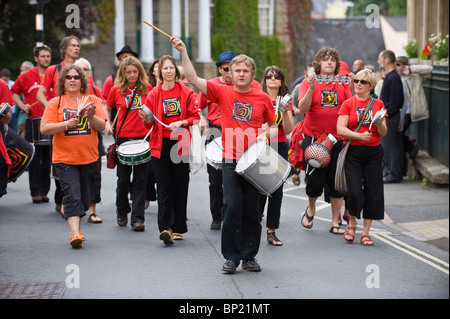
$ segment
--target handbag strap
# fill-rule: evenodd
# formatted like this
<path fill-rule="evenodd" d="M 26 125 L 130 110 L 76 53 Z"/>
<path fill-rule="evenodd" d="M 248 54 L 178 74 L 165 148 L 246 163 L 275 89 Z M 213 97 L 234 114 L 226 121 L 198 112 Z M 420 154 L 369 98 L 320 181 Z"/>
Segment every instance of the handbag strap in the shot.
<path fill-rule="evenodd" d="M 126 113 L 124 117 L 118 132 L 116 136 L 116 141 L 118 140 L 120 132 L 123 126 L 129 112 L 133 103 L 137 90 L 137 88 L 135 88 L 132 98 L 131 103 L 129 106 L 127 104 L 127 108 Z"/>
<path fill-rule="evenodd" d="M 357 132 L 360 128 L 363 122 L 363 121 L 367 114 L 369 110 L 373 104 L 375 100 L 375 99 L 371 97 L 368 103 L 368 104 L 365 109 L 363 114 L 362 119 L 358 125 L 354 132 Z M 352 141 L 352 139 L 349 139 L 347 143 L 347 145 L 350 145 Z M 348 146 L 347 147 L 348 149 Z"/>

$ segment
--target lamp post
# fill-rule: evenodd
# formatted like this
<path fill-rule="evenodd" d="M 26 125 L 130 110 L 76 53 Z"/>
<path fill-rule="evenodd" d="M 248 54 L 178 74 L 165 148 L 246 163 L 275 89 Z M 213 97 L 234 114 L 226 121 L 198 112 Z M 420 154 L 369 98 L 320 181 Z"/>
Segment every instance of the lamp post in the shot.
<path fill-rule="evenodd" d="M 36 46 L 42 46 L 43 44 L 43 37 L 44 21 L 43 8 L 45 4 L 51 1 L 52 0 L 29 0 L 29 4 L 33 5 L 37 5 L 36 14 Z"/>

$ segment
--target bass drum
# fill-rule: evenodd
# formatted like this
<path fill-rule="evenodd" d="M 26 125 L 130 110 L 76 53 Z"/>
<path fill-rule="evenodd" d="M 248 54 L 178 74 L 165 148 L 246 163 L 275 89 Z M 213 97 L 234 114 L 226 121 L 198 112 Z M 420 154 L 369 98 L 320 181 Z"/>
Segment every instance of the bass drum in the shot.
<path fill-rule="evenodd" d="M 222 157 L 223 153 L 222 142 L 222 137 L 220 136 L 209 142 L 206 146 L 205 155 L 207 163 L 213 167 L 217 170 L 222 170 Z"/>
<path fill-rule="evenodd" d="M 34 145 L 30 143 L 21 137 L 16 131 L 12 129 L 8 129 L 5 139 L 5 143 L 7 151 L 12 163 L 11 168 L 9 173 L 9 177 L 8 182 L 15 182 L 20 176 L 27 168 L 31 162 L 33 158 L 35 151 Z"/>
<path fill-rule="evenodd" d="M 272 193 L 280 187 L 286 180 L 290 172 L 291 166 L 276 150 L 271 147 L 264 141 L 261 141 L 251 145 L 238 161 L 235 170 L 239 174 L 243 176 L 247 180 L 262 194 L 266 196 Z"/>

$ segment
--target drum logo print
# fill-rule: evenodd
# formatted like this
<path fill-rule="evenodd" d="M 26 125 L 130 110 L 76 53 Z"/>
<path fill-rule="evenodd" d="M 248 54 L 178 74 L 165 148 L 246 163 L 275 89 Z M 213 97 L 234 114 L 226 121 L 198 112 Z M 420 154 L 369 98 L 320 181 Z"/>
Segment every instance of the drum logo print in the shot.
<path fill-rule="evenodd" d="M 337 107 L 337 96 L 336 91 L 331 91 L 325 90 L 321 92 L 322 101 L 321 106 L 324 107 Z"/>
<path fill-rule="evenodd" d="M 168 99 L 163 99 L 163 103 L 164 113 L 165 117 L 180 116 L 181 114 L 181 110 L 180 103 L 178 99 L 179 98 L 170 98 Z"/>
<path fill-rule="evenodd" d="M 367 113 L 364 119 L 362 119 L 362 125 L 370 125 L 373 115 L 372 109 L 370 109 Z M 358 125 L 361 121 L 361 117 L 362 118 L 364 114 L 365 108 L 357 108 L 357 113 Z"/>
<path fill-rule="evenodd" d="M 252 116 L 252 105 L 250 104 L 245 103 L 237 101 L 234 101 L 233 111 L 232 115 L 232 119 L 242 122 L 246 123 L 250 123 Z"/>
<path fill-rule="evenodd" d="M 140 108 L 141 104 L 141 97 L 140 93 L 136 93 L 133 100 L 132 99 L 133 95 L 131 94 L 126 95 L 125 98 L 127 106 L 127 107 L 131 104 L 130 110 L 136 110 Z"/>
<path fill-rule="evenodd" d="M 10 171 L 10 174 L 17 174 L 23 166 L 26 163 L 28 159 L 28 155 L 27 155 L 21 151 L 16 147 L 12 148 L 8 147 L 7 152 L 10 158 L 12 163 Z"/>

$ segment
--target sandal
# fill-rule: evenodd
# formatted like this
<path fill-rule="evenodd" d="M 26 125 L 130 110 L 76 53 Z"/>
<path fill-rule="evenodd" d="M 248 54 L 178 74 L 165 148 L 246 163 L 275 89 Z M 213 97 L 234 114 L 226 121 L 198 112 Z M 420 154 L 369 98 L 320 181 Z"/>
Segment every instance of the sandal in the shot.
<path fill-rule="evenodd" d="M 355 237 L 356 227 L 347 225 L 346 230 L 344 234 L 344 238 L 346 241 L 353 242 Z M 353 233 L 350 233 L 350 230 L 353 230 Z"/>
<path fill-rule="evenodd" d="M 292 177 L 293 184 L 296 186 L 299 186 L 300 184 L 300 179 L 299 175 L 295 175 L 295 173 Z"/>
<path fill-rule="evenodd" d="M 82 237 L 82 234 L 73 234 L 72 231 L 70 235 L 71 241 L 70 239 L 70 244 L 72 247 L 73 248 L 80 248 L 82 247 L 82 243 L 84 240 L 85 239 L 83 235 Z"/>
<path fill-rule="evenodd" d="M 283 245 L 282 241 L 279 240 L 276 235 L 275 232 L 267 232 L 267 242 L 272 245 L 275 246 L 283 246 Z"/>
<path fill-rule="evenodd" d="M 309 216 L 307 212 L 309 206 L 308 206 L 305 211 L 302 217 L 301 224 L 304 227 L 308 229 L 311 229 L 313 225 L 314 224 L 312 224 L 308 226 L 304 224 L 303 225 L 303 220 L 306 216 L 306 218 L 308 222 L 312 222 L 314 218 L 315 214 L 315 211 L 313 215 L 314 216 Z"/>
<path fill-rule="evenodd" d="M 102 219 L 95 213 L 89 215 L 88 222 L 93 223 L 102 223 Z"/>
<path fill-rule="evenodd" d="M 341 228 L 338 226 L 332 226 L 329 230 L 330 233 L 337 235 L 342 235 L 346 233 L 344 232 L 340 232 Z"/>
<path fill-rule="evenodd" d="M 361 240 L 361 245 L 366 246 L 373 246 L 374 244 L 374 243 L 371 238 L 367 235 L 362 235 Z"/>
<path fill-rule="evenodd" d="M 183 240 L 183 238 L 182 234 L 178 233 L 173 233 L 173 240 Z"/>

